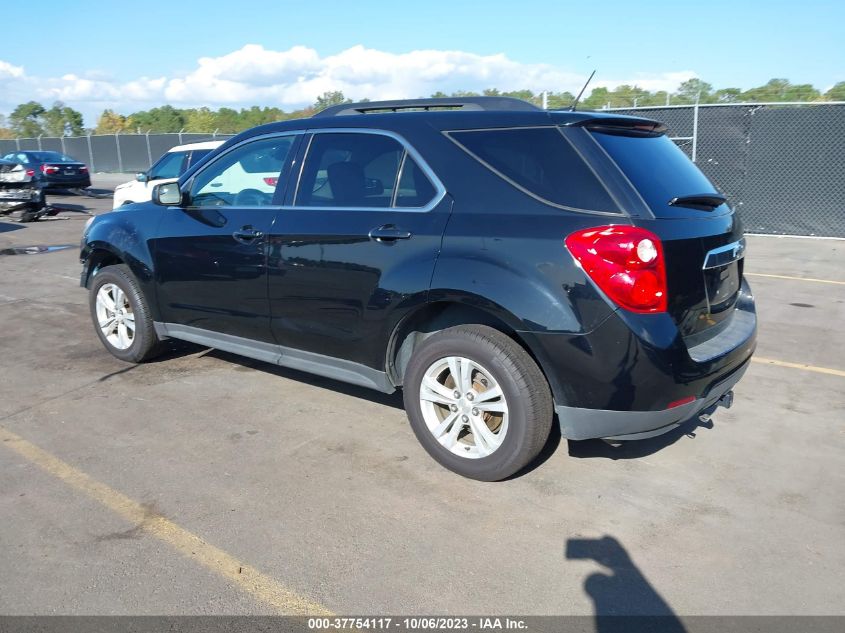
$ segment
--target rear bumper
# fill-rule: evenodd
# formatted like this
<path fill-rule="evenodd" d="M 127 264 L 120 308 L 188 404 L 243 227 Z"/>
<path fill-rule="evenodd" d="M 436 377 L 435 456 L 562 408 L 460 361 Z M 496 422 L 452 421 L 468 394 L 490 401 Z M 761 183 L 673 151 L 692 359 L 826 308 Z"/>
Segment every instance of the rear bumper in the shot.
<path fill-rule="evenodd" d="M 48 178 L 44 180 L 43 185 L 45 189 L 52 190 L 69 189 L 86 188 L 91 186 L 91 182 L 90 175 L 84 175 L 77 178 L 62 180 L 53 180 Z"/>
<path fill-rule="evenodd" d="M 657 411 L 621 411 L 579 408 L 560 405 L 555 406 L 563 437 L 574 440 L 582 440 L 596 438 L 620 440 L 644 439 L 665 433 L 698 416 L 703 412 L 719 402 L 737 383 L 742 377 L 750 363 L 750 359 L 728 377 L 715 385 L 704 396 L 686 404 L 674 408 Z"/>
<path fill-rule="evenodd" d="M 615 312 L 593 331 L 582 334 L 520 332 L 543 370 L 551 387 L 563 437 L 575 440 L 595 438 L 632 439 L 661 434 L 696 416 L 716 402 L 738 382 L 746 370 L 756 345 L 757 321 L 754 302 L 747 284 L 743 282 L 734 313 L 727 324 L 707 340 L 684 340 L 669 314 L 638 315 L 622 311 Z M 690 401 L 677 407 L 672 404 L 685 400 Z"/>

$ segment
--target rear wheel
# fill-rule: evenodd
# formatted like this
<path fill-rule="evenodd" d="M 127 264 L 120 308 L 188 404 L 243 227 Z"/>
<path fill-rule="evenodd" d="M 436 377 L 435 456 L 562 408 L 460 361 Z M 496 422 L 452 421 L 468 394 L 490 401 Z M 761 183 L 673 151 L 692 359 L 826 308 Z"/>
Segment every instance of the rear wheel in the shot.
<path fill-rule="evenodd" d="M 161 353 L 163 346 L 155 332 L 150 311 L 146 301 L 128 267 L 122 264 L 107 267 L 98 272 L 92 280 L 89 295 L 89 306 L 97 334 L 108 351 L 117 358 L 128 362 L 139 363 L 147 360 Z"/>
<path fill-rule="evenodd" d="M 404 384 L 405 407 L 414 431 L 423 446 L 435 460 L 447 468 L 466 477 L 488 481 L 502 480 L 529 464 L 538 454 L 549 436 L 553 413 L 552 400 L 547 382 L 533 359 L 513 340 L 494 329 L 477 324 L 450 328 L 434 334 L 417 347 L 406 368 Z"/>

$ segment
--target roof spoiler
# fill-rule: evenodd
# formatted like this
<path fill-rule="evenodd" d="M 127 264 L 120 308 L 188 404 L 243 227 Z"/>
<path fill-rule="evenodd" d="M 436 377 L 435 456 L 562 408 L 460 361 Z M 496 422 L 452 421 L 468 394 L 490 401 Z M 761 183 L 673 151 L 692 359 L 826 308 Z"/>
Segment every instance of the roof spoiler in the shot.
<path fill-rule="evenodd" d="M 603 117 L 580 120 L 570 123 L 569 126 L 584 127 L 592 131 L 631 136 L 661 136 L 667 131 L 667 126 L 659 121 L 630 117 Z"/>
<path fill-rule="evenodd" d="M 485 111 L 541 111 L 542 109 L 526 101 L 510 97 L 456 97 L 454 98 L 435 98 L 365 102 L 341 104 L 324 109 L 313 116 L 318 117 L 340 116 L 373 113 L 398 112 L 404 110 L 462 110 Z"/>

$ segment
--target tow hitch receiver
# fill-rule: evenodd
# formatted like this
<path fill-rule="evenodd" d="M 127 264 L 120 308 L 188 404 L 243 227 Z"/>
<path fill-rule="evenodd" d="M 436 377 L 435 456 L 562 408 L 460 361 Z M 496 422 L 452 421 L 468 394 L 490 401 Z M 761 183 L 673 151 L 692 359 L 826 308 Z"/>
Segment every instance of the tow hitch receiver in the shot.
<path fill-rule="evenodd" d="M 699 419 L 703 422 L 707 422 L 710 421 L 712 415 L 719 406 L 728 409 L 732 407 L 734 396 L 732 389 L 723 395 L 710 407 L 703 413 L 699 415 Z"/>

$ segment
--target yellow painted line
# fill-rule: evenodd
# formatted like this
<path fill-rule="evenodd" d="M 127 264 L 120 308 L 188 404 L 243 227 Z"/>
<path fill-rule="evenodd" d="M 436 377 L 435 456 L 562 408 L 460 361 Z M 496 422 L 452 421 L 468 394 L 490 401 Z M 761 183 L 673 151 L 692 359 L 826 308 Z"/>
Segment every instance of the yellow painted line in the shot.
<path fill-rule="evenodd" d="M 753 356 L 751 361 L 763 364 L 767 364 L 782 367 L 796 369 L 844 377 L 845 377 L 845 370 L 841 370 L 816 366 L 800 363 L 796 363 L 760 357 L 758 356 Z"/>
<path fill-rule="evenodd" d="M 745 272 L 743 274 L 747 276 L 792 280 L 841 285 L 845 285 L 845 281 L 830 280 L 782 275 L 769 274 Z"/>
<path fill-rule="evenodd" d="M 294 615 L 333 615 L 325 607 L 291 591 L 274 579 L 218 548 L 207 543 L 198 536 L 163 517 L 151 513 L 150 509 L 93 478 L 51 454 L 1 426 L 0 437 L 2 445 L 9 448 L 25 459 L 109 509 L 148 534 L 169 545 L 182 555 L 231 582 L 239 588 L 283 614 Z"/>

